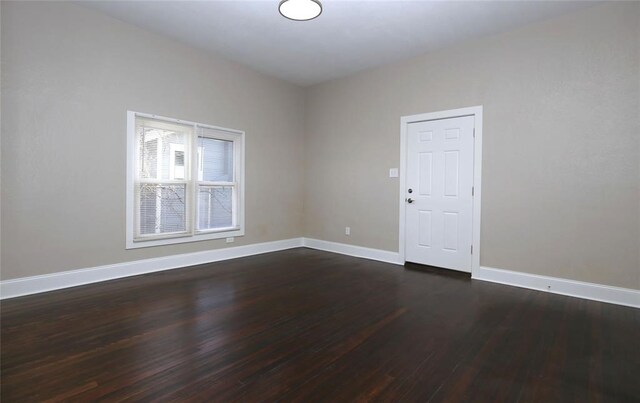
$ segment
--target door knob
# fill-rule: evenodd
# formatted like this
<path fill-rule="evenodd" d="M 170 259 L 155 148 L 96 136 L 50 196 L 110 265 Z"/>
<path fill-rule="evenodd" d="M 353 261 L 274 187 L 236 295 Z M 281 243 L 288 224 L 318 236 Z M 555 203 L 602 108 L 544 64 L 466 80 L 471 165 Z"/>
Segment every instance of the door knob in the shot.
<path fill-rule="evenodd" d="M 409 204 L 413 203 L 414 200 L 410 198 L 408 198 L 407 201 Z"/>

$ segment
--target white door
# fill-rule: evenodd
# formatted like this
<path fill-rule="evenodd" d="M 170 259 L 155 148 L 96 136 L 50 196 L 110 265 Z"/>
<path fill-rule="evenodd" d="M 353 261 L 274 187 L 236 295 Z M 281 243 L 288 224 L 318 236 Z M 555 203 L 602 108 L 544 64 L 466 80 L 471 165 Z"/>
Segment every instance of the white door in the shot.
<path fill-rule="evenodd" d="M 471 272 L 472 252 L 472 238 L 474 131 L 474 116 L 409 123 L 407 130 L 407 157 L 405 198 L 406 206 L 406 218 L 405 253 L 406 261 L 467 272 Z"/>

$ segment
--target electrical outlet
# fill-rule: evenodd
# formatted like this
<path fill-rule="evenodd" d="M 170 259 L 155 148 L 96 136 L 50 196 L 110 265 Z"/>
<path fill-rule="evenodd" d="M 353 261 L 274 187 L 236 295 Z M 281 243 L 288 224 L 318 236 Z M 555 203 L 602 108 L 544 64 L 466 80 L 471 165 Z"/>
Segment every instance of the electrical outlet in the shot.
<path fill-rule="evenodd" d="M 350 227 L 345 227 L 345 235 L 349 236 L 351 231 Z"/>
<path fill-rule="evenodd" d="M 227 237 L 226 239 L 226 243 L 233 243 L 235 239 L 234 237 Z"/>

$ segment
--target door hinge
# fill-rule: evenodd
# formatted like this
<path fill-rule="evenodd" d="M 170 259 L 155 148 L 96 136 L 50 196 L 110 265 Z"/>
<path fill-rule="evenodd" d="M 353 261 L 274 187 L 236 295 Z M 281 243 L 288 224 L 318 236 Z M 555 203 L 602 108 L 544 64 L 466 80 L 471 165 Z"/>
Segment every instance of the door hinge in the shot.
<path fill-rule="evenodd" d="M 472 196 L 474 196 L 474 188 L 472 185 Z"/>
<path fill-rule="evenodd" d="M 471 254 L 473 254 L 473 245 L 471 245 Z"/>
<path fill-rule="evenodd" d="M 473 136 L 475 139 L 475 131 L 476 131 L 474 127 L 473 132 Z"/>

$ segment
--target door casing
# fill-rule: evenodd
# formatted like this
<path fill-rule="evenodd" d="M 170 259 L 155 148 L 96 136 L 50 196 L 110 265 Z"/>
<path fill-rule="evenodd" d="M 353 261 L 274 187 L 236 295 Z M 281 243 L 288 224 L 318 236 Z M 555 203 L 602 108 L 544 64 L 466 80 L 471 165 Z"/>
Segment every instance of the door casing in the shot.
<path fill-rule="evenodd" d="M 399 253 L 401 262 L 405 264 L 406 210 L 406 177 L 407 155 L 407 132 L 408 124 L 416 122 L 471 116 L 475 116 L 475 123 L 473 177 L 473 184 L 474 190 L 472 216 L 472 245 L 473 249 L 471 271 L 472 277 L 476 276 L 480 267 L 481 205 L 482 151 L 483 105 L 407 116 L 401 117 L 400 166 L 399 215 Z"/>

